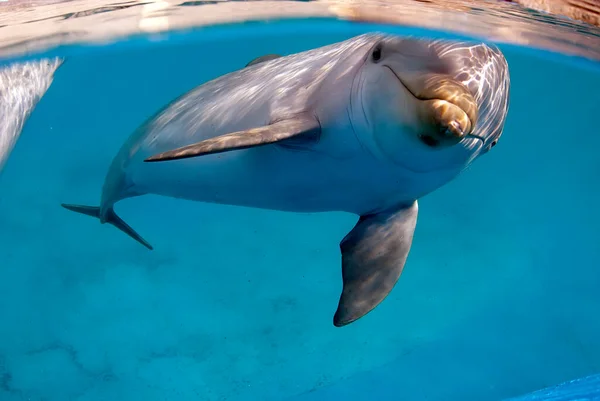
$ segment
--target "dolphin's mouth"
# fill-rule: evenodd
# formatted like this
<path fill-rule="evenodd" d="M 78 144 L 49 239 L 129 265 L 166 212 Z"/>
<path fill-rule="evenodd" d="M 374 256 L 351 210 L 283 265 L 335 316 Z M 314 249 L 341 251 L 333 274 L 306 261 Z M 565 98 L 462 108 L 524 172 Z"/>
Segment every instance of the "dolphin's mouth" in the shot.
<path fill-rule="evenodd" d="M 477 105 L 473 96 L 464 85 L 448 77 L 434 75 L 424 81 L 421 88 L 417 91 L 402 80 L 391 66 L 385 65 L 394 75 L 402 85 L 413 97 L 421 102 L 418 110 L 425 129 L 418 134 L 418 138 L 426 145 L 433 148 L 443 145 L 451 146 L 458 143 L 467 136 L 474 137 L 483 140 L 480 136 L 472 134 L 472 130 L 476 122 L 477 116 Z"/>

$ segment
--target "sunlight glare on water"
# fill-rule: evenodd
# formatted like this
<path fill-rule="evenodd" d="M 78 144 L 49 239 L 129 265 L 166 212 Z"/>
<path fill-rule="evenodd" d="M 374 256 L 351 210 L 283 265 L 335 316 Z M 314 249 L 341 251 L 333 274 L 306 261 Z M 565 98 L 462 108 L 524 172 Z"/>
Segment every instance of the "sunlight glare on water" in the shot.
<path fill-rule="evenodd" d="M 16 40 L 7 44 L 3 68 L 51 57 L 67 58 L 50 81 L 30 88 L 33 100 L 17 109 L 8 100 L 32 81 L 2 78 L 0 139 L 15 145 L 0 174 L 0 401 L 209 400 L 313 401 L 330 400 L 417 400 L 464 401 L 503 400 L 577 378 L 600 373 L 600 251 L 599 174 L 597 114 L 600 89 L 600 58 L 595 59 L 598 49 L 574 46 L 572 56 L 511 43 L 498 44 L 509 64 L 511 80 L 510 109 L 500 144 L 456 179 L 420 200 L 416 234 L 405 270 L 393 291 L 371 314 L 341 329 L 330 324 L 341 291 L 340 242 L 356 223 L 356 216 L 340 212 L 299 214 L 202 203 L 150 195 L 124 200 L 117 205 L 118 214 L 156 247 L 151 253 L 111 226 L 64 210 L 60 203 L 98 204 L 109 164 L 130 133 L 170 101 L 198 85 L 245 66 L 252 59 L 267 54 L 292 54 L 375 31 L 417 36 L 458 37 L 462 35 L 392 24 L 358 23 L 327 18 L 309 19 L 207 26 L 201 29 L 151 36 L 126 36 L 105 44 L 67 43 L 24 53 Z M 579 43 L 598 43 L 592 27 Z M 587 389 L 588 399 L 600 399 L 596 389 Z"/>

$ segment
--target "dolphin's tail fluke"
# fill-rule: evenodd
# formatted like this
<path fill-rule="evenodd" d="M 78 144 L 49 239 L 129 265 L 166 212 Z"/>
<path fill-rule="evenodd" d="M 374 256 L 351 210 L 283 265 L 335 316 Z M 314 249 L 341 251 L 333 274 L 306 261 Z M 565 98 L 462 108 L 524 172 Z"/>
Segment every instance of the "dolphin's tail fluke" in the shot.
<path fill-rule="evenodd" d="M 105 218 L 106 222 L 114 226 L 147 248 L 153 251 L 153 247 L 132 228 L 116 214 L 112 207 L 107 210 Z M 100 207 L 97 207 L 82 205 L 62 204 L 62 207 L 75 212 L 100 219 Z"/>

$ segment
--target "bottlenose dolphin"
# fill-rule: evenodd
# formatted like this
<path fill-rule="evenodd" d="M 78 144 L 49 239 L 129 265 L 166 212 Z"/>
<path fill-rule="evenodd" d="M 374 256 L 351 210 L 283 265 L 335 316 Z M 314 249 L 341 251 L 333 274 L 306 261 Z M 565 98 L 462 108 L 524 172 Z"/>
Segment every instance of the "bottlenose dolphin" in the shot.
<path fill-rule="evenodd" d="M 294 212 L 344 211 L 361 216 L 355 226 L 341 242 L 343 288 L 334 318 L 334 326 L 347 325 L 371 311 L 388 295 L 400 276 L 410 250 L 417 219 L 418 199 L 453 179 L 477 157 L 488 152 L 500 138 L 508 109 L 509 81 L 508 64 L 498 48 L 481 43 L 410 38 L 371 33 L 323 47 L 283 57 L 271 55 L 251 61 L 248 66 L 201 85 L 173 101 L 141 125 L 122 146 L 107 172 L 99 207 L 63 204 L 64 208 L 98 218 L 101 223 L 110 223 L 152 250 L 152 246 L 116 215 L 113 207 L 116 201 L 149 193 L 198 201 Z"/>
<path fill-rule="evenodd" d="M 21 134 L 24 125 L 39 102 L 52 84 L 56 70 L 63 64 L 64 60 L 58 57 L 22 62 L 15 62 L 0 68 L 0 173 Z"/>

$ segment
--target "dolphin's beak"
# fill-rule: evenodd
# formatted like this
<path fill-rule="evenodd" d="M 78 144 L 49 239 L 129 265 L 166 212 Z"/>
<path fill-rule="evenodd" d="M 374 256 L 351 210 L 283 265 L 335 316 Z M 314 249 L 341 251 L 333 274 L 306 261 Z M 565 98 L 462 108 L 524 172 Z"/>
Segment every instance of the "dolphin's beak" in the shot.
<path fill-rule="evenodd" d="M 451 145 L 458 143 L 466 136 L 470 136 L 477 121 L 478 111 L 476 100 L 467 87 L 460 82 L 447 75 L 439 74 L 425 74 L 402 80 L 392 67 L 388 67 L 403 85 L 415 98 L 419 100 L 417 109 L 420 119 L 424 126 L 422 131 L 419 135 L 422 141 L 432 147 L 444 144 Z"/>
<path fill-rule="evenodd" d="M 455 144 L 459 142 L 466 136 L 470 134 L 474 125 L 468 114 L 463 109 L 447 100 L 437 99 L 432 100 L 424 100 L 420 102 L 418 110 L 424 126 L 423 137 L 428 145 L 435 145 L 440 142 L 451 144 Z M 427 140 L 428 136 L 436 141 Z"/>

